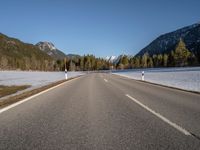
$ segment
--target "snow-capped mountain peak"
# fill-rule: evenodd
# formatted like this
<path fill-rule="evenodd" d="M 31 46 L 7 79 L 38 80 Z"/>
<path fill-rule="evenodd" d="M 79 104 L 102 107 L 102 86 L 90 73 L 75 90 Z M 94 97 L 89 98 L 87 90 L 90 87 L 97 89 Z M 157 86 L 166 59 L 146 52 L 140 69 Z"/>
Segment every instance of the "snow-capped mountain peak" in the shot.
<path fill-rule="evenodd" d="M 53 43 L 45 41 L 46 42 L 40 42 L 36 44 L 40 49 L 44 51 L 44 50 L 48 49 L 52 51 L 54 50 L 58 50 L 57 49 L 54 45 Z"/>
<path fill-rule="evenodd" d="M 66 56 L 64 53 L 56 48 L 53 43 L 49 42 L 45 42 L 47 41 L 43 42 L 40 42 L 35 45 L 39 48 L 39 49 L 55 59 L 64 59 Z"/>
<path fill-rule="evenodd" d="M 108 61 L 110 58 L 110 56 L 106 56 L 105 59 L 106 60 Z"/>
<path fill-rule="evenodd" d="M 106 59 L 108 61 L 112 63 L 117 57 L 115 56 L 106 56 L 105 60 Z"/>
<path fill-rule="evenodd" d="M 114 60 L 118 57 L 115 56 L 111 56 L 110 59 L 111 60 L 113 61 Z"/>

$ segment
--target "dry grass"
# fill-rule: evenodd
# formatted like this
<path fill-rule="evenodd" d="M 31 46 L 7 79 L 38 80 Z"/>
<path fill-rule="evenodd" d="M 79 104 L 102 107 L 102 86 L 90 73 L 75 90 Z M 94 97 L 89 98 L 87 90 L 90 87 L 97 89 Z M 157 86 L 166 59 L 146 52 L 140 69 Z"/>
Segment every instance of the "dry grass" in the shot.
<path fill-rule="evenodd" d="M 16 93 L 19 91 L 24 90 L 30 87 L 29 85 L 15 86 L 6 86 L 0 85 L 0 98 L 2 98 L 2 97 Z"/>
<path fill-rule="evenodd" d="M 6 99 L 2 99 L 0 102 L 0 108 L 2 108 L 9 105 L 24 99 L 31 96 L 43 91 L 50 88 L 60 84 L 67 81 L 74 79 L 74 78 L 71 78 L 67 80 L 63 80 L 53 83 L 52 84 L 41 87 L 40 88 L 25 92 L 21 94 L 14 96 L 12 96 Z M 78 77 L 74 77 L 76 78 Z"/>

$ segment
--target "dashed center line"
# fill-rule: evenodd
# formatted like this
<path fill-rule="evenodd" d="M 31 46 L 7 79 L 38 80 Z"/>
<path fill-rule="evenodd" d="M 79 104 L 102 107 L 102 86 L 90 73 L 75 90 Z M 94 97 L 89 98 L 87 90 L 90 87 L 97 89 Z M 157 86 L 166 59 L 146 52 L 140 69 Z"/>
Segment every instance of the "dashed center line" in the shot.
<path fill-rule="evenodd" d="M 142 107 L 151 113 L 156 116 L 160 119 L 164 121 L 166 123 L 173 127 L 182 133 L 188 136 L 191 136 L 191 133 L 185 129 L 175 123 L 171 122 L 171 121 L 160 114 L 156 112 L 147 106 L 142 103 L 136 99 L 127 94 L 126 95 L 126 96 Z"/>

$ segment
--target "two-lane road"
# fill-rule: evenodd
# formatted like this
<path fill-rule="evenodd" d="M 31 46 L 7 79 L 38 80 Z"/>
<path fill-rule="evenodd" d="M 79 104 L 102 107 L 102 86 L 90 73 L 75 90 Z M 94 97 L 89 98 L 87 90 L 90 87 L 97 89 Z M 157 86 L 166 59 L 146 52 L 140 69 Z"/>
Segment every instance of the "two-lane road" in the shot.
<path fill-rule="evenodd" d="M 118 149 L 135 149 L 144 150 L 148 149 L 153 150 L 172 149 L 179 150 L 200 150 L 200 95 L 159 86 L 128 79 L 110 74 L 97 73 L 95 74 L 89 74 L 68 82 L 56 88 L 44 93 L 10 109 L 0 113 L 0 149 L 45 149 L 49 150 L 54 149 L 87 149 L 91 150 Z"/>

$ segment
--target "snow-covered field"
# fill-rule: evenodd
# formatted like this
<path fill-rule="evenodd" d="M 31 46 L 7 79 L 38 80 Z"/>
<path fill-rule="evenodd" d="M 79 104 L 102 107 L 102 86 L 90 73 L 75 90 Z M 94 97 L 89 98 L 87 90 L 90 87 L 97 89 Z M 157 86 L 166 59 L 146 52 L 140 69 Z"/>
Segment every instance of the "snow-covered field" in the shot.
<path fill-rule="evenodd" d="M 0 71 L 0 85 L 31 85 L 31 89 L 43 86 L 48 84 L 54 82 L 65 79 L 65 77 L 64 72 L 39 72 L 21 71 Z M 76 77 L 77 76 L 82 75 L 85 73 L 81 72 L 68 72 L 68 78 Z"/>
<path fill-rule="evenodd" d="M 187 90 L 200 92 L 200 67 L 189 67 L 185 68 L 163 68 L 143 69 L 136 69 L 121 71 L 114 71 L 113 74 L 116 74 L 130 78 L 138 80 L 141 80 L 141 75 L 143 70 L 144 72 L 144 80 L 150 82 L 168 86 Z"/>

